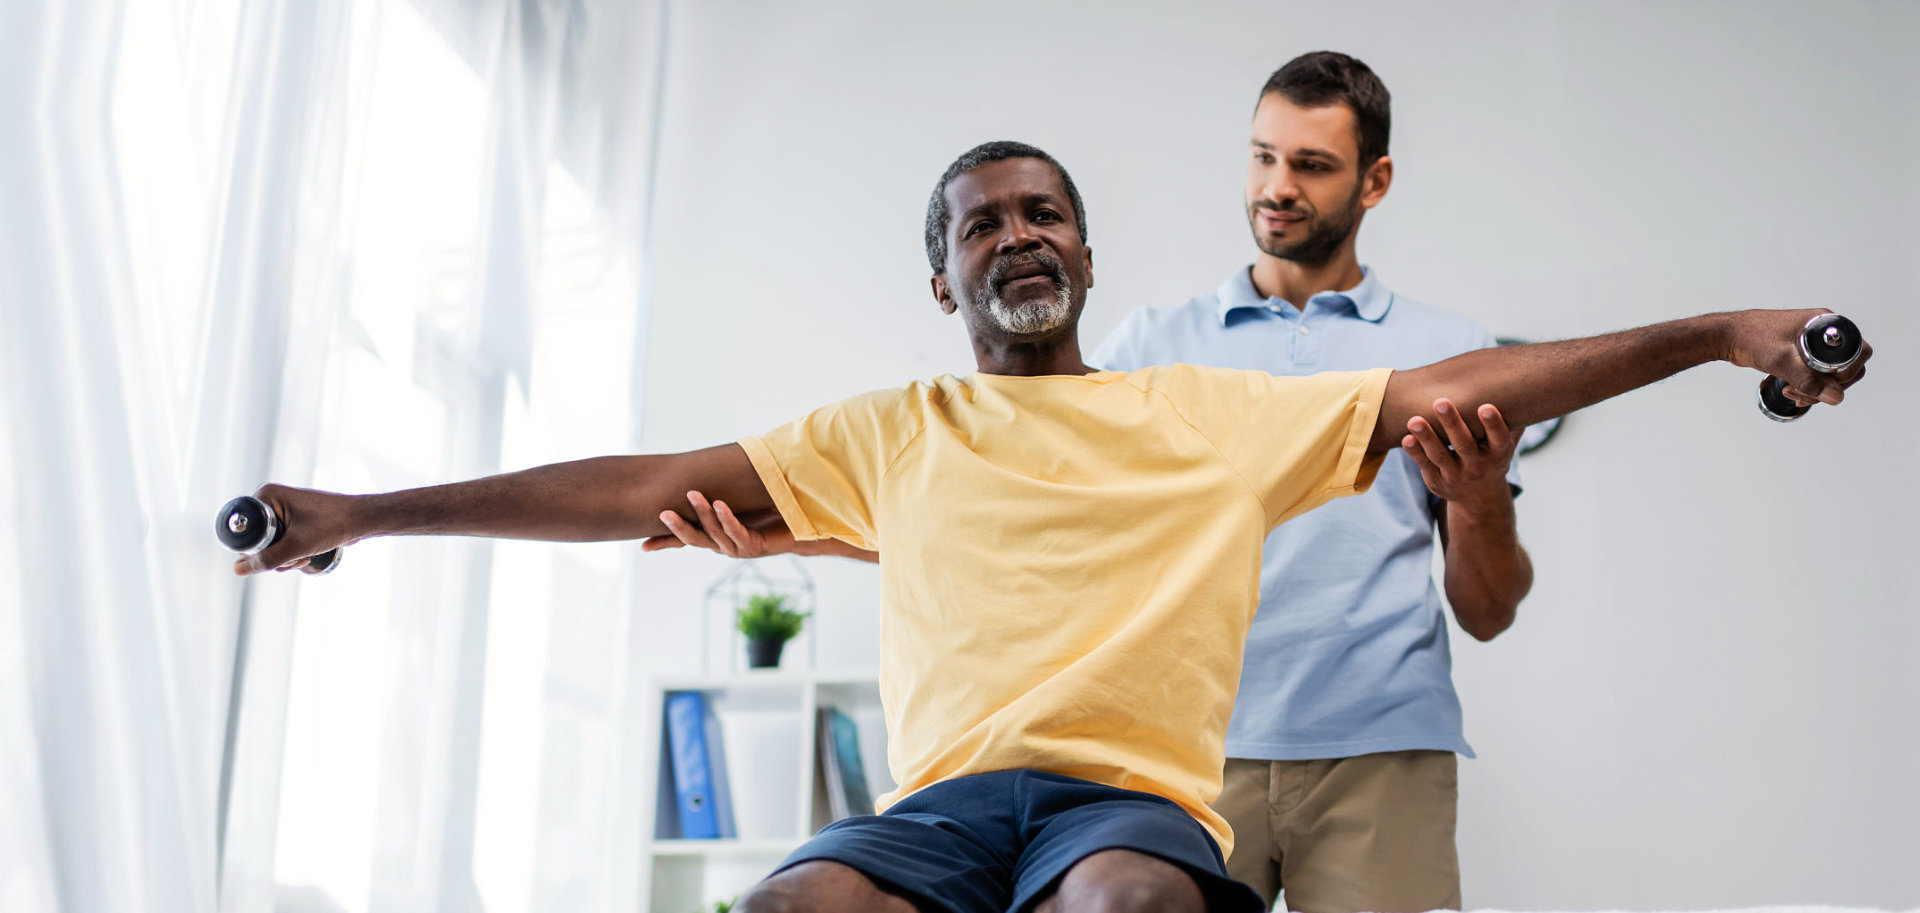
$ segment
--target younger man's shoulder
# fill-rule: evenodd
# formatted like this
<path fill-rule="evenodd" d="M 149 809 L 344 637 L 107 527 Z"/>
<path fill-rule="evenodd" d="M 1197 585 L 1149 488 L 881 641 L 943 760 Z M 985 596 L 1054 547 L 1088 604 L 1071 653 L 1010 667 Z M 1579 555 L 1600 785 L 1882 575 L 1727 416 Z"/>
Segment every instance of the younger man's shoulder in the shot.
<path fill-rule="evenodd" d="M 1101 368 L 1128 369 L 1170 359 L 1206 360 L 1205 350 L 1219 323 L 1217 297 L 1203 294 L 1178 305 L 1140 308 L 1128 313 L 1092 354 L 1092 363 Z"/>
<path fill-rule="evenodd" d="M 1422 362 L 1436 360 L 1494 345 L 1496 339 L 1475 319 L 1454 311 L 1438 307 L 1396 292 L 1389 309 L 1377 326 L 1394 348 Z"/>
<path fill-rule="evenodd" d="M 1221 298 L 1218 292 L 1207 292 L 1173 305 L 1139 308 L 1127 314 L 1113 333 L 1114 338 L 1132 341 L 1161 340 L 1195 336 L 1227 329 L 1230 325 L 1221 315 Z M 1479 322 L 1463 314 L 1432 305 L 1413 297 L 1391 291 L 1391 303 L 1378 325 L 1392 332 L 1435 334 L 1448 338 L 1491 337 Z"/>
<path fill-rule="evenodd" d="M 1193 297 L 1179 304 L 1137 308 L 1125 316 L 1116 332 L 1129 331 L 1140 334 L 1145 334 L 1177 328 L 1198 329 L 1219 323 L 1219 299 L 1214 293 L 1208 293 Z"/>
<path fill-rule="evenodd" d="M 1385 368 L 1362 371 L 1326 371 L 1303 375 L 1277 375 L 1257 369 L 1243 369 L 1191 363 L 1173 363 L 1148 366 L 1125 372 L 1125 382 L 1139 389 L 1165 393 L 1179 401 L 1193 396 L 1203 399 L 1225 395 L 1247 393 L 1264 395 L 1369 384 L 1369 379 L 1392 373 Z"/>
<path fill-rule="evenodd" d="M 1415 330 L 1429 330 L 1442 329 L 1454 332 L 1468 332 L 1486 334 L 1484 328 L 1474 319 L 1457 312 L 1428 304 L 1418 299 L 1396 292 L 1392 298 L 1392 303 L 1381 324 Z"/>

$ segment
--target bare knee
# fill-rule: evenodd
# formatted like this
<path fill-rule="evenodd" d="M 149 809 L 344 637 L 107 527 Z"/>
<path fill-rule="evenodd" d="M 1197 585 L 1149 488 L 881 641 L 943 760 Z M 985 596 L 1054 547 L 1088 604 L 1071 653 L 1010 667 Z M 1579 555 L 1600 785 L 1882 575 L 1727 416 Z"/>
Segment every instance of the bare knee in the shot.
<path fill-rule="evenodd" d="M 879 911 L 886 913 L 913 913 L 913 906 L 900 898 L 884 893 L 862 873 L 844 864 L 821 860 L 797 865 L 765 880 L 745 894 L 733 909 L 737 913 L 841 913 L 848 910 Z"/>
<path fill-rule="evenodd" d="M 743 895 L 731 909 L 737 913 L 802 913 L 813 908 L 807 906 L 805 897 L 788 886 L 763 881 Z"/>
<path fill-rule="evenodd" d="M 1134 880 L 1113 885 L 1096 908 L 1103 913 L 1161 913 L 1165 911 L 1190 911 L 1194 913 L 1204 913 L 1204 901 L 1197 887 L 1189 876 L 1179 873 L 1176 879 Z"/>
<path fill-rule="evenodd" d="M 1204 901 L 1192 879 L 1181 872 L 1177 881 L 1166 879 L 1129 878 L 1093 887 L 1080 893 L 1075 902 L 1061 906 L 1062 913 L 1205 913 Z"/>
<path fill-rule="evenodd" d="M 1161 859 L 1126 850 L 1110 850 L 1090 856 L 1070 869 L 1056 893 L 1042 908 L 1060 913 L 1204 913 L 1205 903 L 1198 885 L 1186 871 Z"/>

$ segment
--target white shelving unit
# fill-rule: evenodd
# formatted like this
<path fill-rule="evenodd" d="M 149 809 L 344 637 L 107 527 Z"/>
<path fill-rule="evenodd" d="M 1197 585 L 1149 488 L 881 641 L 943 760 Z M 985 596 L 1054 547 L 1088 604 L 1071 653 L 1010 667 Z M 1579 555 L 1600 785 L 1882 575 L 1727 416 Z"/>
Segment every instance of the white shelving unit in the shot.
<path fill-rule="evenodd" d="M 654 744 L 642 754 L 650 766 L 640 775 L 659 788 L 642 790 L 647 831 L 639 895 L 650 913 L 705 913 L 716 900 L 732 899 L 758 881 L 830 819 L 816 741 L 816 712 L 824 704 L 838 707 L 858 723 L 862 758 L 874 796 L 893 788 L 885 763 L 886 741 L 875 673 L 760 670 L 736 673 L 672 676 L 653 679 L 643 703 L 649 718 L 642 723 Z M 738 838 L 679 840 L 660 833 L 658 804 L 672 799 L 671 767 L 664 750 L 662 711 L 667 693 L 683 691 L 703 691 L 719 722 Z"/>

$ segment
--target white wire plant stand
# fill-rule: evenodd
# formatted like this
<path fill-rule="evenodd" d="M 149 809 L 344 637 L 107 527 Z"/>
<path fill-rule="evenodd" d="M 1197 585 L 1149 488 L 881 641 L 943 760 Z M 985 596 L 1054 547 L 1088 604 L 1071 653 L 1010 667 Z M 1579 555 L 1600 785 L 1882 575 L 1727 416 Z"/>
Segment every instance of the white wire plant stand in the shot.
<path fill-rule="evenodd" d="M 770 557 L 735 561 L 706 591 L 703 607 L 701 656 L 703 672 L 744 672 L 746 640 L 735 627 L 735 613 L 751 596 L 767 594 L 787 596 L 786 608 L 806 613 L 807 619 L 795 641 L 805 640 L 803 672 L 817 668 L 818 640 L 817 598 L 814 581 L 797 556 L 780 555 Z M 713 646 L 716 625 L 724 630 L 726 659 L 723 665 L 716 663 Z M 782 657 L 781 669 L 793 669 L 789 662 L 798 652 L 790 642 Z"/>

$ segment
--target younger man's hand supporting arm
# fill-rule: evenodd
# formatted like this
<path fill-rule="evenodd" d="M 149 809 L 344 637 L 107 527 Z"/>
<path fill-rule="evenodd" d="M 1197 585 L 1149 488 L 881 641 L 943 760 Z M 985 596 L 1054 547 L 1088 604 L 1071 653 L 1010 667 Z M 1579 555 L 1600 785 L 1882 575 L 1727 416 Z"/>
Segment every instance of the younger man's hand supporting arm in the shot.
<path fill-rule="evenodd" d="M 1519 434 L 1508 427 L 1496 406 L 1482 404 L 1476 411 L 1486 435 L 1485 442 L 1475 441 L 1467 428 L 1460 409 L 1443 397 L 1432 404 L 1439 428 L 1418 417 L 1409 420 L 1409 431 L 1401 443 L 1420 471 L 1429 491 L 1444 502 L 1434 516 L 1445 557 L 1444 584 L 1447 598 L 1462 629 L 1478 640 L 1489 641 L 1512 625 L 1519 603 L 1531 589 L 1533 570 L 1530 557 L 1518 541 L 1514 497 L 1506 476 L 1518 446 Z M 1466 446 L 1450 448 L 1437 431 L 1444 433 L 1447 440 L 1468 442 Z"/>
<path fill-rule="evenodd" d="M 698 490 L 687 494 L 693 514 L 693 523 L 672 511 L 663 512 L 660 517 L 669 534 L 648 538 L 641 547 L 648 552 L 687 546 L 702 548 L 735 558 L 747 559 L 787 553 L 804 556 L 839 556 L 878 564 L 878 553 L 860 548 L 836 539 L 797 541 L 785 521 L 773 510 L 758 511 L 743 519 L 734 513 L 725 501 L 710 501 Z"/>
<path fill-rule="evenodd" d="M 1800 359 L 1796 338 L 1807 321 L 1825 309 L 1778 311 L 1756 310 L 1706 315 L 1581 339 L 1477 350 L 1417 369 L 1392 374 L 1369 447 L 1375 453 L 1398 446 L 1414 416 L 1433 424 L 1432 403 L 1443 396 L 1455 402 L 1494 404 L 1510 425 L 1518 427 L 1572 412 L 1709 361 L 1724 360 L 1787 380 L 1787 395 L 1798 403 L 1840 403 L 1845 389 L 1863 377 L 1872 346 L 1867 346 L 1855 366 L 1834 375 L 1816 373 Z M 1466 415 L 1467 425 L 1476 439 L 1486 437 L 1477 416 Z"/>
<path fill-rule="evenodd" d="M 772 499 L 740 445 L 730 444 L 680 454 L 609 456 L 550 465 L 469 481 L 383 494 L 355 496 L 269 485 L 255 494 L 286 520 L 287 532 L 274 546 L 235 563 L 236 574 L 304 567 L 306 557 L 367 538 L 391 535 L 455 535 L 579 542 L 634 539 L 667 533 L 659 515 L 680 505 L 689 490 L 709 491 L 749 511 L 772 507 Z"/>

